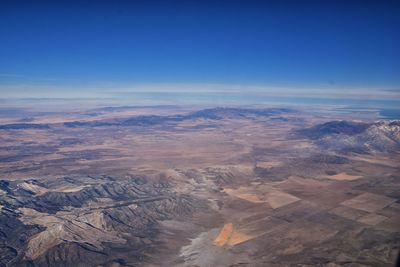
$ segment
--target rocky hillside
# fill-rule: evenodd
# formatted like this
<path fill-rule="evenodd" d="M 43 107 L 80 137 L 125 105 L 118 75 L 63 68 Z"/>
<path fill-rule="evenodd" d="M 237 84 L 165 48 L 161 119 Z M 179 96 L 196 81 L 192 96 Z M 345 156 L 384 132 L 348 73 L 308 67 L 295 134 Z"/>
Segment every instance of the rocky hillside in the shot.
<path fill-rule="evenodd" d="M 55 177 L 20 181 L 0 181 L 0 266 L 93 266 L 99 264 L 117 266 L 135 266 L 136 261 L 145 261 L 146 253 L 152 249 L 159 230 L 158 223 L 163 220 L 190 216 L 194 212 L 205 208 L 205 204 L 191 196 L 176 193 L 166 181 L 161 178 L 155 181 L 150 181 L 144 177 Z"/>
<path fill-rule="evenodd" d="M 398 119 L 393 121 L 378 121 L 374 123 L 365 123 L 346 121 L 334 121 L 321 124 L 308 128 L 297 131 L 298 135 L 312 140 L 317 144 L 324 148 L 344 152 L 368 153 L 387 152 L 395 152 L 400 150 L 400 122 Z"/>

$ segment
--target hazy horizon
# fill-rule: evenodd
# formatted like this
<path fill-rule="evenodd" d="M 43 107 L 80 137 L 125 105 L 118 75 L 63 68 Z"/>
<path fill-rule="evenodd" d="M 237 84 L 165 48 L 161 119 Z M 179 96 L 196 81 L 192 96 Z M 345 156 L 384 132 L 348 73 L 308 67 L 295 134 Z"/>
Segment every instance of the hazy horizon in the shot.
<path fill-rule="evenodd" d="M 266 102 L 292 102 L 289 98 L 337 99 L 357 99 L 364 102 L 387 100 L 389 104 L 400 100 L 400 19 L 398 15 L 400 7 L 395 1 L 304 1 L 230 1 L 229 5 L 220 1 L 174 1 L 163 3 L 159 1 L 133 2 L 124 1 L 113 3 L 106 1 L 92 2 L 56 1 L 6 1 L 1 3 L 0 16 L 0 35 L 2 46 L 0 50 L 0 99 L 64 98 L 69 99 L 136 99 L 155 104 L 170 103 L 175 96 L 177 103 L 193 102 L 197 99 L 200 104 L 208 99 L 222 104 L 226 94 L 226 104 L 243 100 L 243 104 Z"/>

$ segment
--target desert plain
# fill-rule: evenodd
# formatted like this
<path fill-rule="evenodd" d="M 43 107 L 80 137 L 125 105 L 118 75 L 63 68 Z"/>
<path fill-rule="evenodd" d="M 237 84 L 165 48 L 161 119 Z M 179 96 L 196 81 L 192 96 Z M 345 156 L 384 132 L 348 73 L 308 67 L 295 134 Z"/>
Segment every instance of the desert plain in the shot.
<path fill-rule="evenodd" d="M 196 266 L 203 267 L 228 266 L 394 266 L 400 246 L 400 121 L 387 119 L 372 110 L 350 111 L 322 108 L 238 107 L 121 106 L 117 107 L 96 107 L 43 112 L 27 109 L 1 109 L 0 116 L 0 266 Z"/>

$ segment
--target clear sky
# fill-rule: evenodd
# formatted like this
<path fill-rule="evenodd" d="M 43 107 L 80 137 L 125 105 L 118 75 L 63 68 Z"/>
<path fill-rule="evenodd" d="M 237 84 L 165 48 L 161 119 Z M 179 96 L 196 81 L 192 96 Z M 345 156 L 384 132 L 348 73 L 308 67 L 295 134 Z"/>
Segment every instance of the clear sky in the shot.
<path fill-rule="evenodd" d="M 400 89 L 400 1 L 326 1 L 127 1 L 10 1 L 0 1 L 0 98 L 46 96 L 93 96 L 102 91 L 128 92 L 139 88 L 162 88 L 167 91 L 176 86 L 180 90 L 201 89 L 204 84 L 206 90 L 217 90 L 232 86 L 238 90 L 255 87 L 260 92 L 265 88 L 312 88 L 322 94 L 326 90 L 356 88 L 363 90 L 392 92 Z"/>

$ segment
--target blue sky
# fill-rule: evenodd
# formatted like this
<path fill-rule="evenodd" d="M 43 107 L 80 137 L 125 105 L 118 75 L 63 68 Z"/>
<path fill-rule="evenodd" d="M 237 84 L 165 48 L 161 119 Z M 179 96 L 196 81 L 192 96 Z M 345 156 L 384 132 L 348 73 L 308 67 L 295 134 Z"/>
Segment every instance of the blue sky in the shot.
<path fill-rule="evenodd" d="M 274 91 L 289 94 L 296 90 L 307 90 L 312 93 L 325 94 L 336 90 L 360 92 L 394 92 L 400 88 L 400 5 L 389 1 L 200 1 L 145 1 L 132 3 L 128 1 L 94 1 L 90 2 L 74 1 L 17 1 L 0 2 L 0 98 L 15 97 L 56 97 L 73 96 L 94 97 L 112 92 L 134 92 L 142 90 L 180 91 L 185 90 L 228 90 L 232 87 L 236 90 Z"/>

